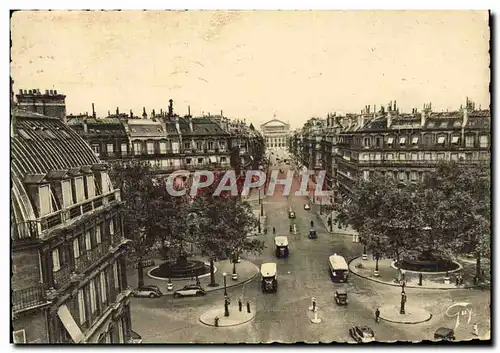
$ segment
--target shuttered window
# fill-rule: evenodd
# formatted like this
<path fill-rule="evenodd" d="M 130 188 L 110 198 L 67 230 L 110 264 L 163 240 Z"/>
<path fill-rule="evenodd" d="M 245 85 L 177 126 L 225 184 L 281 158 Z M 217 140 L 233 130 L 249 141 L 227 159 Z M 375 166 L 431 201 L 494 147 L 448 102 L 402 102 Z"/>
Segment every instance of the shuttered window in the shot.
<path fill-rule="evenodd" d="M 44 216 L 50 214 L 52 211 L 52 202 L 51 197 L 50 186 L 48 185 L 44 185 L 39 187 L 39 196 L 40 212 L 40 216 Z"/>
<path fill-rule="evenodd" d="M 75 186 L 76 202 L 78 203 L 84 200 L 85 198 L 83 181 L 83 177 L 78 177 L 76 178 L 75 179 Z"/>

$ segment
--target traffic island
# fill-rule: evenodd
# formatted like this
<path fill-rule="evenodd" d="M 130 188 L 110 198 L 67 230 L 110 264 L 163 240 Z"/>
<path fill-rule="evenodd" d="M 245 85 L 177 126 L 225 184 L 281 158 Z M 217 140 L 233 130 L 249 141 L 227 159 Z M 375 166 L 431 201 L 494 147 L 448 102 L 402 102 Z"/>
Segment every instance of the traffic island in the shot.
<path fill-rule="evenodd" d="M 251 310 L 249 314 L 245 308 L 240 312 L 237 307 L 230 307 L 230 316 L 224 316 L 225 312 L 223 305 L 221 304 L 222 308 L 213 308 L 207 311 L 200 316 L 199 320 L 204 324 L 208 326 L 221 327 L 227 327 L 238 326 L 246 323 L 252 320 L 255 316 L 255 310 Z"/>
<path fill-rule="evenodd" d="M 401 315 L 400 310 L 401 308 L 399 304 L 390 305 L 386 305 L 380 308 L 380 319 L 390 322 L 394 323 L 409 324 L 416 324 L 428 321 L 432 318 L 432 314 L 421 308 L 407 305 L 405 307 L 405 313 Z"/>

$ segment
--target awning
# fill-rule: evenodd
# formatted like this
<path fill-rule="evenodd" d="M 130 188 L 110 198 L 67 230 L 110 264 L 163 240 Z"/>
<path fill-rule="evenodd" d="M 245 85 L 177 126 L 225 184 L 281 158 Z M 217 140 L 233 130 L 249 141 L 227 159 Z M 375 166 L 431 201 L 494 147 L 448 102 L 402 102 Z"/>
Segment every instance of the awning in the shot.
<path fill-rule="evenodd" d="M 445 137 L 444 136 L 440 136 L 439 138 L 438 136 L 438 143 L 440 143 L 440 144 L 445 142 Z"/>
<path fill-rule="evenodd" d="M 62 305 L 62 306 L 58 308 L 58 316 L 69 334 L 75 343 L 79 343 L 84 337 L 83 333 L 75 321 L 66 305 Z"/>
<path fill-rule="evenodd" d="M 406 140 L 406 138 L 404 137 L 400 137 L 400 144 L 404 144 Z"/>
<path fill-rule="evenodd" d="M 459 139 L 459 136 L 453 136 L 452 139 L 452 143 L 458 143 Z"/>
<path fill-rule="evenodd" d="M 387 140 L 388 145 L 389 144 L 392 144 L 394 139 L 391 137 L 390 136 Z"/>
<path fill-rule="evenodd" d="M 412 144 L 418 144 L 418 140 L 420 138 L 418 136 L 414 136 L 412 139 Z"/>
<path fill-rule="evenodd" d="M 215 156 L 211 156 L 209 157 L 210 163 L 217 163 L 216 157 Z"/>

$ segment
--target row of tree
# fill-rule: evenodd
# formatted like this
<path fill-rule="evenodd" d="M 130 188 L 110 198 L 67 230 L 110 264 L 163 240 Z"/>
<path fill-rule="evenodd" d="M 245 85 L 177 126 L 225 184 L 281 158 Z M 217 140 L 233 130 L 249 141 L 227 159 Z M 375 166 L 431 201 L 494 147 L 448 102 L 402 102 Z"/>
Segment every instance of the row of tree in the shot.
<path fill-rule="evenodd" d="M 479 278 L 481 271 L 481 257 L 490 257 L 491 241 L 491 212 L 490 163 L 465 164 L 450 162 L 441 164 L 420 183 L 402 183 L 392 178 L 377 174 L 368 181 L 360 180 L 355 185 L 353 202 L 341 201 L 332 206 L 332 210 L 338 212 L 336 222 L 342 225 L 350 224 L 359 234 L 360 240 L 369 249 L 385 257 L 397 260 L 404 259 L 422 260 L 432 258 L 452 259 L 461 254 L 474 254 L 476 259 L 476 274 Z"/>
<path fill-rule="evenodd" d="M 214 197 L 213 192 L 221 179 L 219 174 L 215 174 L 215 181 L 211 186 L 200 190 L 196 196 L 190 197 L 188 191 L 185 196 L 172 196 L 167 192 L 166 178 L 160 177 L 155 169 L 147 162 L 132 159 L 129 163 L 119 163 L 112 165 L 110 176 L 116 186 L 121 189 L 122 199 L 125 203 L 124 210 L 124 226 L 126 236 L 132 240 L 138 265 L 139 286 L 144 285 L 144 280 L 142 260 L 150 255 L 153 246 L 160 244 L 165 260 L 174 261 L 180 266 L 187 261 L 190 245 L 199 248 L 211 264 L 211 279 L 214 284 L 214 261 L 222 252 L 236 257 L 243 252 L 254 252 L 259 253 L 264 249 L 263 241 L 251 240 L 246 236 L 259 224 L 249 205 L 238 197 L 231 196 L 228 191 Z"/>

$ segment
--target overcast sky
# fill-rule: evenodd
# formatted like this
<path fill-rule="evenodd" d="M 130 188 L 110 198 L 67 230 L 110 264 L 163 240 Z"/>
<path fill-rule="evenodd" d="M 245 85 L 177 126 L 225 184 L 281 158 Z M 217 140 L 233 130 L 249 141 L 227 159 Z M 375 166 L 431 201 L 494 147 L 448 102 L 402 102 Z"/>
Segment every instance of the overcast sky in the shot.
<path fill-rule="evenodd" d="M 122 112 L 133 111 L 140 116 L 144 105 L 148 112 L 168 108 L 168 99 L 173 98 L 176 113 L 185 114 L 189 104 L 193 115 L 224 111 L 224 115 L 259 124 L 276 117 L 298 128 L 311 116 L 324 116 L 329 112 L 358 112 L 366 105 L 386 105 L 391 100 L 396 100 L 400 109 L 407 111 L 431 101 L 435 110 L 457 109 L 467 96 L 483 107 L 489 106 L 489 33 L 487 12 L 433 11 L 374 12 L 368 11 L 282 11 L 226 12 L 193 11 L 183 12 L 142 12 L 138 11 L 104 12 L 89 11 L 85 12 L 16 12 L 12 18 L 12 74 L 15 92 L 21 89 L 55 89 L 67 95 L 67 113 L 91 112 L 91 104 L 95 103 L 98 115 L 103 116 L 119 107 Z"/>

